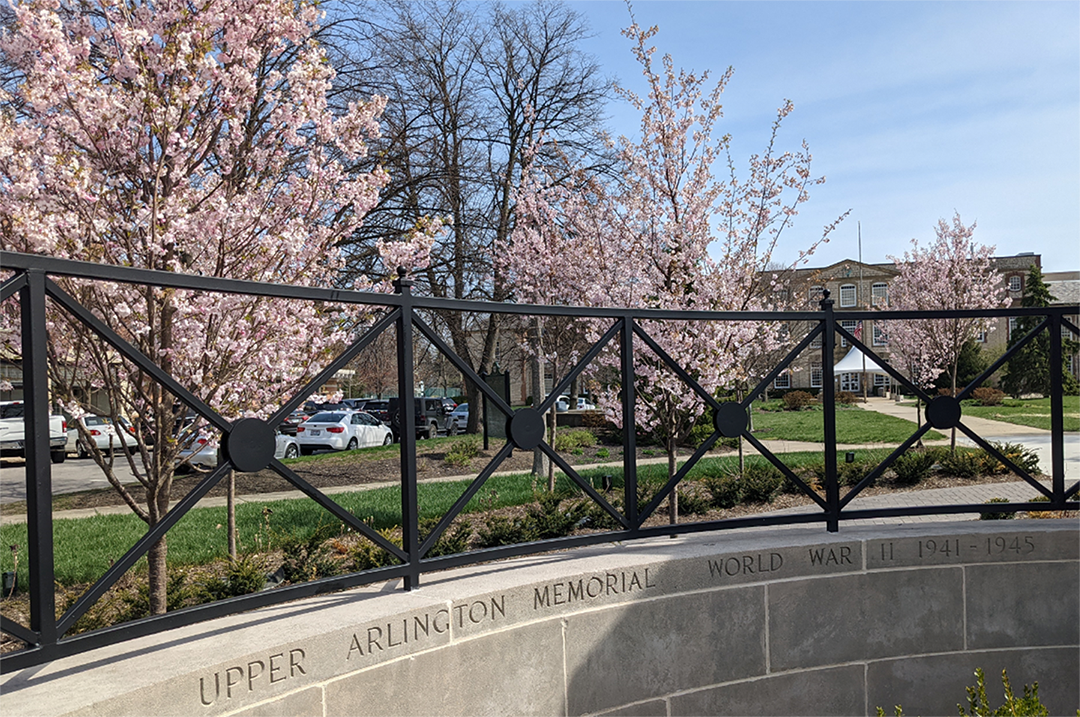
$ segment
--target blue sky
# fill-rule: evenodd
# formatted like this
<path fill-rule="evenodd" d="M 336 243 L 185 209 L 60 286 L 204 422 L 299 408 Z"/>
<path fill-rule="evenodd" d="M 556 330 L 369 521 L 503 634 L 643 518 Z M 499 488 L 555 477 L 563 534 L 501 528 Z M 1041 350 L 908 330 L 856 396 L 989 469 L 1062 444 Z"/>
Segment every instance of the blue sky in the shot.
<path fill-rule="evenodd" d="M 1080 270 L 1080 2 L 745 2 L 638 0 L 633 7 L 639 24 L 660 26 L 654 41 L 659 54 L 671 53 L 677 67 L 721 74 L 730 64 L 736 72 L 724 95 L 725 115 L 720 131 L 733 134 L 733 154 L 738 164 L 764 148 L 770 124 L 784 97 L 796 105 L 781 133 L 781 146 L 794 149 L 805 137 L 814 157 L 814 173 L 828 177 L 825 185 L 815 189 L 776 258 L 789 262 L 820 233 L 821 227 L 849 208 L 853 212 L 811 262 L 822 266 L 857 254 L 857 222 L 861 222 L 864 262 L 880 262 L 904 252 L 912 238 L 928 242 L 938 219 L 958 212 L 965 223 L 978 222 L 975 238 L 1003 255 L 1029 251 L 1042 253 L 1044 271 Z M 586 17 L 596 35 L 585 46 L 607 73 L 633 89 L 642 89 L 641 74 L 619 29 L 630 24 L 626 5 L 613 0 L 568 3 Z M 637 121 L 625 103 L 610 108 L 616 133 L 636 132 Z"/>

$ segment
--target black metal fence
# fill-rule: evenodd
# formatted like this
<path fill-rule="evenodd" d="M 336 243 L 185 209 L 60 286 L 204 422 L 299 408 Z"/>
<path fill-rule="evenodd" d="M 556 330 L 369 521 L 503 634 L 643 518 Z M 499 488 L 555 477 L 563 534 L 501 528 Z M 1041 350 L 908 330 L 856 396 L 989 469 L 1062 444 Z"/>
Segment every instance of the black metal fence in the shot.
<path fill-rule="evenodd" d="M 183 275 L 0 252 L 0 266 L 14 275 L 0 286 L 0 302 L 18 296 L 21 318 L 23 382 L 26 411 L 26 472 L 30 618 L 28 627 L 0 616 L 0 630 L 25 642 L 29 647 L 0 657 L 0 670 L 5 673 L 128 639 L 281 602 L 385 580 L 402 579 L 405 590 L 417 587 L 423 573 L 479 562 L 570 547 L 675 534 L 759 526 L 822 523 L 833 533 L 844 520 L 922 515 L 1077 509 L 1077 483 L 1065 488 L 1063 380 L 1059 371 L 1051 371 L 1051 484 L 1049 489 L 965 425 L 961 403 L 1016 351 L 1044 331 L 1049 334 L 1049 366 L 1062 366 L 1063 327 L 1076 335 L 1078 329 L 1065 317 L 1080 313 L 1080 307 L 937 312 L 843 311 L 843 320 L 869 320 L 1036 316 L 1041 323 L 956 396 L 930 396 L 841 326 L 830 299 L 821 300 L 819 312 L 686 312 L 628 309 L 593 309 L 459 301 L 413 296 L 409 279 L 399 278 L 393 295 L 267 284 Z M 56 615 L 47 366 L 46 305 L 47 297 L 222 432 L 223 463 L 209 473 L 57 619 Z M 402 543 L 399 547 L 274 458 L 273 428 L 391 326 L 396 330 L 399 396 L 414 396 L 413 354 L 414 331 L 427 338 L 459 371 L 479 386 L 488 408 L 507 416 L 507 441 L 426 537 L 420 536 L 415 432 L 400 432 Z M 60 287 L 51 276 L 190 290 L 383 307 L 385 314 L 267 420 L 247 419 L 231 423 L 147 358 Z M 268 466 L 348 526 L 401 561 L 397 565 L 276 588 L 64 637 L 93 604 L 232 469 L 255 472 Z M 635 426 L 635 336 L 715 413 L 715 429 L 647 505 L 639 506 L 635 430 L 623 430 L 624 510 L 617 509 L 546 442 L 543 415 L 610 343 L 617 344 L 622 387 L 622 425 Z M 425 558 L 444 532 L 514 449 L 531 451 L 538 448 L 618 525 L 616 530 Z M 514 410 L 473 371 L 422 318 L 424 310 L 586 318 L 611 324 L 601 337 L 536 406 Z M 932 428 L 949 429 L 955 427 L 1047 499 L 1033 502 L 854 509 L 850 502 Z M 838 479 L 833 355 L 837 334 L 885 368 L 892 380 L 927 404 L 925 423 L 844 495 Z M 673 525 L 645 526 L 645 522 L 697 462 L 722 438 L 739 436 L 747 441 L 817 505 L 817 512 L 760 515 Z M 643 322 L 669 321 L 804 322 L 811 330 L 741 401 L 719 402 L 674 361 L 643 328 Z M 815 342 L 820 340 L 824 429 L 825 494 L 821 497 L 748 430 L 749 404 Z"/>

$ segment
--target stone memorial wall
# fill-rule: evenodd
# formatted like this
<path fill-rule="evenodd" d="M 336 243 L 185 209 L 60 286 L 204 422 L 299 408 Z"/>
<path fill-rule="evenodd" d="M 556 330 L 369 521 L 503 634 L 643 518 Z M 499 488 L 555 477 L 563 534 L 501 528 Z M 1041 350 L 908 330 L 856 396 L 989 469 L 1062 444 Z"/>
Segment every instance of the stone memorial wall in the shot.
<path fill-rule="evenodd" d="M 1052 714 L 1073 714 L 1080 705 L 1080 534 L 1075 520 L 1028 520 L 843 528 L 839 535 L 803 528 L 744 531 L 611 545 L 476 566 L 427 576 L 421 589 L 405 594 L 394 584 L 338 593 L 183 628 L 7 675 L 0 682 L 0 704 L 6 715 L 278 715 L 326 717 L 342 715 L 636 715 L 867 714 L 902 703 L 906 715 L 954 714 L 976 667 L 983 667 L 996 696 L 1004 667 L 1016 688 L 1036 680 Z"/>

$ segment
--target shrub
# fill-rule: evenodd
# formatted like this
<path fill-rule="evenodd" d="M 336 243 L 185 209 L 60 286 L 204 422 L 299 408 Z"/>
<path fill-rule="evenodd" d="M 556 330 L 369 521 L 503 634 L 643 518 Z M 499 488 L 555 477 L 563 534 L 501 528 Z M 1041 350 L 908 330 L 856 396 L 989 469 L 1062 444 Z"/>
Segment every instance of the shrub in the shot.
<path fill-rule="evenodd" d="M 263 589 L 266 583 L 265 564 L 258 556 L 245 555 L 234 561 L 228 561 L 222 574 L 210 574 L 195 589 L 198 602 L 206 602 L 253 593 Z"/>
<path fill-rule="evenodd" d="M 469 437 L 455 442 L 445 455 L 444 460 L 450 464 L 459 467 L 468 467 L 472 459 L 479 456 L 481 443 L 478 437 Z"/>
<path fill-rule="evenodd" d="M 857 461 L 850 463 L 838 463 L 838 483 L 842 486 L 853 486 L 858 484 L 876 465 L 866 461 Z"/>
<path fill-rule="evenodd" d="M 742 493 L 742 486 L 737 474 L 726 474 L 724 475 L 709 475 L 702 479 L 702 483 L 711 496 L 712 505 L 721 509 L 731 509 L 741 501 Z"/>
<path fill-rule="evenodd" d="M 979 520 L 994 520 L 1011 519 L 1015 518 L 1016 512 L 986 512 L 980 514 Z M 1009 503 L 1007 499 L 994 497 L 985 502 L 988 504 L 992 504 Z"/>
<path fill-rule="evenodd" d="M 991 710 L 986 693 L 983 670 L 979 667 L 974 671 L 977 679 L 975 687 L 966 687 L 970 712 L 967 712 L 961 704 L 957 704 L 961 717 L 1044 717 L 1049 714 L 1047 708 L 1043 706 L 1038 696 L 1038 681 L 1029 688 L 1025 683 L 1023 687 L 1023 697 L 1017 698 L 1013 692 L 1007 676 L 1006 670 L 1002 670 L 1005 703 L 995 710 Z M 894 717 L 904 717 L 901 705 L 894 705 Z M 879 705 L 875 711 L 878 717 L 885 717 L 885 711 Z"/>
<path fill-rule="evenodd" d="M 678 501 L 679 513 L 689 515 L 699 515 L 707 513 L 712 506 L 712 501 L 710 497 L 706 497 L 696 490 L 681 485 L 676 488 L 679 494 Z"/>
<path fill-rule="evenodd" d="M 610 454 L 608 449 L 606 447 L 602 447 L 596 451 L 595 455 L 597 458 L 604 459 L 608 458 Z"/>
<path fill-rule="evenodd" d="M 448 527 L 424 557 L 436 557 L 466 552 L 468 548 L 468 542 L 472 534 L 472 526 L 468 520 L 457 520 Z M 427 538 L 438 524 L 439 519 L 431 518 L 420 522 L 419 531 L 423 541 Z"/>
<path fill-rule="evenodd" d="M 932 467 L 936 461 L 934 453 L 927 451 L 917 451 L 909 450 L 898 457 L 892 466 L 898 483 L 906 485 L 914 485 L 929 477 Z"/>
<path fill-rule="evenodd" d="M 1015 465 L 1028 473 L 1034 474 L 1039 472 L 1039 459 L 1036 452 L 1022 444 L 993 442 L 990 444 Z M 988 452 L 983 451 L 979 453 L 982 460 L 981 470 L 985 473 L 1007 473 L 1009 469 Z"/>
<path fill-rule="evenodd" d="M 846 391 L 840 391 L 835 396 L 835 403 L 843 405 L 853 405 L 858 400 L 854 393 Z"/>
<path fill-rule="evenodd" d="M 278 533 L 273 535 L 283 555 L 281 569 L 284 579 L 292 583 L 305 582 L 322 576 L 322 569 L 327 566 L 324 543 L 333 535 L 340 530 L 340 525 L 320 524 L 310 535 L 305 537 L 292 534 L 282 536 Z"/>
<path fill-rule="evenodd" d="M 758 503 L 773 503 L 783 484 L 783 474 L 775 467 L 768 463 L 747 463 L 744 469 L 742 479 L 742 498 L 745 502 Z"/>
<path fill-rule="evenodd" d="M 351 554 L 356 570 L 358 571 L 398 564 L 399 560 L 390 553 L 366 539 L 361 539 L 353 549 Z M 395 529 L 388 528 L 377 531 L 380 535 L 399 547 L 403 544 L 400 532 Z"/>
<path fill-rule="evenodd" d="M 786 393 L 783 397 L 783 401 L 786 409 L 791 411 L 800 410 L 810 405 L 814 399 L 809 393 L 798 390 Z"/>
<path fill-rule="evenodd" d="M 581 414 L 581 418 L 582 426 L 586 428 L 599 429 L 610 429 L 614 428 L 613 423 L 609 422 L 604 412 L 599 410 L 586 411 Z"/>
<path fill-rule="evenodd" d="M 939 462 L 942 470 L 945 474 L 961 478 L 973 478 L 981 474 L 983 459 L 978 453 L 960 450 L 945 453 L 945 456 Z"/>
<path fill-rule="evenodd" d="M 536 541 L 561 537 L 569 534 L 582 522 L 587 513 L 582 501 L 571 501 L 561 510 L 563 499 L 556 494 L 542 493 L 537 496 L 537 502 L 527 507 L 524 515 L 508 518 L 504 516 L 493 516 L 477 529 L 478 547 L 482 548 Z"/>
<path fill-rule="evenodd" d="M 596 443 L 596 437 L 591 431 L 584 429 L 571 429 L 562 431 L 556 433 L 553 448 L 557 451 L 563 452 L 572 450 L 576 448 L 593 447 Z"/>
<path fill-rule="evenodd" d="M 1003 391 L 990 387 L 980 387 L 973 390 L 972 396 L 981 406 L 993 406 L 1000 405 L 1005 395 Z"/>

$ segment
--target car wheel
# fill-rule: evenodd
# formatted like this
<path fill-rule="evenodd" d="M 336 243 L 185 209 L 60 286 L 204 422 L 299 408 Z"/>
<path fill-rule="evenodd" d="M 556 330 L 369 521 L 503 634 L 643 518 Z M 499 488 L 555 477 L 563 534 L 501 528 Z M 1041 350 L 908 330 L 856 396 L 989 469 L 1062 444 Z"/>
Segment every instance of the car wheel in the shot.
<path fill-rule="evenodd" d="M 392 433 L 387 433 L 384 438 L 382 445 L 387 446 L 392 445 L 393 441 L 393 437 Z"/>
<path fill-rule="evenodd" d="M 50 451 L 50 458 L 52 463 L 55 464 L 63 463 L 66 459 L 66 450 L 61 450 L 57 451 Z"/>
<path fill-rule="evenodd" d="M 289 459 L 298 457 L 299 453 L 298 448 L 296 444 L 289 444 L 285 451 L 284 458 Z"/>
<path fill-rule="evenodd" d="M 438 436 L 438 431 L 437 424 L 431 423 L 428 428 L 427 439 L 433 439 Z"/>
<path fill-rule="evenodd" d="M 358 449 L 358 440 L 354 437 L 349 440 L 346 450 L 350 451 Z"/>
<path fill-rule="evenodd" d="M 86 448 L 82 442 L 77 442 L 77 457 L 80 459 L 84 459 L 89 456 L 89 452 Z"/>
<path fill-rule="evenodd" d="M 455 421 L 451 421 L 448 427 L 447 432 L 448 436 L 454 436 L 458 434 L 457 425 Z"/>

